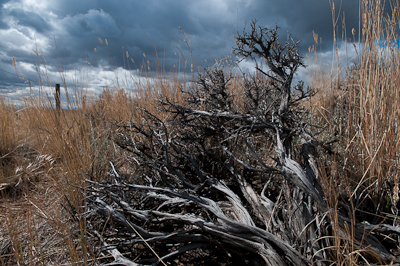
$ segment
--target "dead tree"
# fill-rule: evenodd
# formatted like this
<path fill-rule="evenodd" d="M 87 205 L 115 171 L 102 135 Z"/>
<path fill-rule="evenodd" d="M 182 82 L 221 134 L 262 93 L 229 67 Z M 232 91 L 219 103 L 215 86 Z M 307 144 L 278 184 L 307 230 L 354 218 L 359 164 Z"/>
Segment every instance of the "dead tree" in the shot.
<path fill-rule="evenodd" d="M 312 135 L 312 126 L 307 121 L 308 111 L 302 107 L 302 102 L 311 96 L 312 90 L 304 88 L 302 83 L 293 86 L 292 82 L 297 69 L 305 65 L 298 53 L 298 43 L 290 38 L 282 45 L 278 40 L 278 29 L 260 28 L 253 22 L 249 33 L 238 34 L 234 53 L 245 58 L 261 59 L 269 70 L 263 70 L 257 63 L 258 76 L 249 74 L 243 76 L 244 95 L 235 95 L 228 89 L 231 77 L 218 68 L 205 69 L 199 76 L 197 85 L 187 91 L 186 104 L 176 104 L 172 99 L 163 99 L 160 103 L 160 111 L 167 114 L 168 120 L 142 109 L 142 121 L 134 121 L 118 130 L 117 144 L 130 154 L 129 158 L 136 169 L 130 176 L 120 174 L 114 165 L 107 182 L 93 182 L 88 177 L 85 193 L 87 206 L 88 228 L 100 241 L 98 252 L 110 252 L 116 260 L 107 265 L 157 265 L 178 256 L 182 259 L 193 258 L 198 264 L 210 265 L 212 256 L 224 259 L 225 264 L 258 265 L 320 265 L 331 264 L 334 257 L 332 234 L 333 230 L 342 230 L 351 222 L 346 213 L 340 213 L 327 200 L 325 187 L 319 176 L 316 161 L 317 152 L 320 142 Z M 355 242 L 366 258 L 384 261 L 397 261 L 371 232 L 375 230 L 390 230 L 395 235 L 400 230 L 390 227 L 355 224 Z M 234 97 L 240 97 L 245 105 L 240 111 L 233 103 Z M 332 220 L 335 212 L 338 223 L 341 227 L 336 228 Z"/>

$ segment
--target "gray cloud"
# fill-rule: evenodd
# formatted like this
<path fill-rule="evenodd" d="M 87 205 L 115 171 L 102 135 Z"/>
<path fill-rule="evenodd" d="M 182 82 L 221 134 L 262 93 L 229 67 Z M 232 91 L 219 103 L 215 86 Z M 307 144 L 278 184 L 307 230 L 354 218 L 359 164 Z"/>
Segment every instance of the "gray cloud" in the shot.
<path fill-rule="evenodd" d="M 90 9 L 84 14 L 78 14 L 74 16 L 69 16 L 69 15 L 62 19 L 60 23 L 63 28 L 69 33 L 71 38 L 77 37 L 81 38 L 83 37 L 88 38 L 92 37 L 93 38 L 100 35 L 104 35 L 112 37 L 118 37 L 121 32 L 116 23 L 113 17 L 112 17 L 107 13 L 102 10 Z"/>
<path fill-rule="evenodd" d="M 14 9 L 7 15 L 13 17 L 19 25 L 33 28 L 36 32 L 43 33 L 51 31 L 52 27 L 48 24 L 46 20 L 38 14 L 33 12 L 27 11 L 20 9 Z"/>
<path fill-rule="evenodd" d="M 0 20 L 0 29 L 8 29 L 11 27 L 9 25 L 2 20 Z"/>
<path fill-rule="evenodd" d="M 40 59 L 52 69 L 63 69 L 70 70 L 84 68 L 92 68 L 101 73 L 104 69 L 123 67 L 128 68 L 125 54 L 126 50 L 135 63 L 128 61 L 131 69 L 140 68 L 141 63 L 149 60 L 151 67 L 155 68 L 156 58 L 155 47 L 162 63 L 166 70 L 177 68 L 180 51 L 190 61 L 190 51 L 183 39 L 187 41 L 193 51 L 194 61 L 196 65 L 205 65 L 229 54 L 235 43 L 234 37 L 236 31 L 242 32 L 243 28 L 254 19 L 258 19 L 258 25 L 265 27 L 275 27 L 276 24 L 281 27 L 280 32 L 283 40 L 288 32 L 296 39 L 301 39 L 300 52 L 305 57 L 308 47 L 314 43 L 313 30 L 322 39 L 321 52 L 332 50 L 333 30 L 330 0 L 282 0 L 278 1 L 268 0 L 208 0 L 198 1 L 176 0 L 120 0 L 116 1 L 102 0 L 0 0 L 0 53 L 0 81 L 8 80 L 7 83 L 20 82 L 19 78 L 5 72 L 16 72 L 9 62 L 14 55 L 19 67 L 26 72 L 25 75 L 37 83 L 37 74 L 28 67 L 38 60 L 33 50 L 45 57 Z M 348 34 L 353 27 L 358 29 L 359 14 L 358 1 L 343 1 L 335 0 L 337 14 L 345 12 L 346 28 Z M 184 37 L 179 27 L 186 33 Z M 98 38 L 104 40 L 102 45 Z M 104 43 L 106 38 L 109 46 Z"/>

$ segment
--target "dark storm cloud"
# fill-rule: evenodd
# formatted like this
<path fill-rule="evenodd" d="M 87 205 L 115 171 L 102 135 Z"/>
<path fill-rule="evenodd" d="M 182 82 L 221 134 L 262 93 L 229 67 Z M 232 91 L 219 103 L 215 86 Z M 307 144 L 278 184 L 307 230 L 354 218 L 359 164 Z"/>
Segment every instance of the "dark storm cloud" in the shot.
<path fill-rule="evenodd" d="M 242 17 L 242 21 L 248 24 L 251 18 L 258 18 L 260 25 L 270 27 L 275 24 L 280 27 L 281 36 L 289 32 L 293 38 L 302 40 L 300 47 L 303 55 L 307 52 L 307 48 L 314 43 L 313 36 L 313 30 L 322 40 L 322 44 L 321 49 L 326 50 L 332 48 L 333 34 L 333 19 L 330 1 L 326 0 L 307 0 L 297 1 L 293 0 L 265 1 L 259 0 L 251 9 L 247 9 L 244 16 Z M 352 28 L 358 29 L 359 11 L 359 1 L 351 0 L 345 1 L 332 1 L 335 5 L 335 15 L 339 17 L 338 24 L 340 33 L 342 32 L 341 23 L 345 11 L 346 30 L 349 35 Z"/>
<path fill-rule="evenodd" d="M 40 33 L 51 31 L 52 27 L 38 14 L 33 12 L 27 11 L 20 9 L 13 9 L 8 15 L 13 17 L 15 18 L 17 23 L 20 25 L 33 28 L 36 31 Z"/>
<path fill-rule="evenodd" d="M 78 14 L 74 16 L 67 16 L 61 20 L 61 24 L 70 35 L 71 38 L 78 37 L 83 37 L 87 38 L 90 37 L 94 38 L 102 34 L 112 37 L 118 37 L 120 33 L 120 30 L 117 25 L 115 20 L 107 13 L 102 10 L 89 9 L 85 14 Z"/>
<path fill-rule="evenodd" d="M 2 20 L 0 18 L 0 29 L 8 29 L 11 27 L 9 25 Z"/>
<path fill-rule="evenodd" d="M 193 53 L 198 63 L 210 58 L 217 59 L 226 55 L 234 45 L 234 35 L 236 29 L 241 33 L 243 28 L 247 25 L 247 29 L 252 19 L 258 19 L 259 26 L 272 27 L 276 24 L 281 27 L 280 32 L 283 38 L 289 33 L 296 39 L 301 39 L 300 52 L 305 55 L 308 47 L 314 43 L 313 36 L 313 30 L 323 41 L 319 48 L 323 50 L 332 49 L 333 28 L 331 7 L 329 1 L 315 0 L 295 1 L 297 0 L 267 1 L 255 0 L 253 1 L 215 1 L 223 4 L 215 6 L 212 1 L 196 1 L 196 4 L 180 1 L 150 1 L 137 3 L 134 1 L 129 3 L 122 11 L 114 5 L 103 6 L 116 20 L 124 33 L 118 41 L 121 45 L 114 51 L 117 52 L 123 44 L 126 49 L 132 49 L 132 52 L 142 51 L 148 54 L 154 54 L 148 38 L 156 44 L 159 51 L 166 50 L 165 59 L 167 63 L 174 64 L 173 47 L 179 46 L 186 50 L 185 44 L 177 38 L 184 38 L 180 32 L 179 25 L 185 31 L 187 39 L 191 36 Z M 345 11 L 347 33 L 353 28 L 358 28 L 358 1 L 344 1 L 341 7 L 340 1 L 336 1 L 336 15 Z M 136 57 L 135 61 L 140 61 L 141 57 Z M 120 12 L 118 17 L 115 12 Z M 116 61 L 121 62 L 117 57 Z M 339 27 L 341 23 L 339 19 Z"/>
<path fill-rule="evenodd" d="M 198 1 L 176 0 L 84 0 L 8 0 L 0 0 L 0 49 L 4 54 L 3 58 L 15 57 L 19 63 L 32 64 L 33 49 L 46 57 L 46 62 L 52 66 L 56 65 L 60 68 L 73 69 L 89 65 L 99 71 L 112 65 L 113 68 L 123 67 L 135 69 L 148 60 L 153 68 L 157 62 L 155 48 L 166 71 L 178 65 L 181 51 L 190 64 L 190 49 L 192 49 L 195 65 L 206 65 L 205 59 L 209 63 L 228 55 L 235 44 L 235 32 L 242 33 L 244 26 L 248 31 L 251 20 L 258 19 L 259 26 L 272 28 L 276 25 L 280 26 L 281 41 L 285 40 L 288 31 L 294 39 L 301 39 L 300 52 L 305 57 L 308 47 L 314 44 L 313 31 L 323 40 L 319 47 L 322 52 L 332 50 L 333 33 L 331 1 L 327 0 L 206 0 Z M 358 30 L 359 12 L 359 1 L 353 0 L 340 1 L 334 0 L 336 15 L 341 14 L 338 21 L 339 33 L 341 33 L 341 18 L 345 18 L 347 35 L 353 27 Z M 7 66 L 6 60 L 0 58 L 0 67 L 8 71 L 13 69 Z M 98 37 L 102 39 L 103 45 L 99 42 Z M 130 55 L 127 60 L 125 51 Z M 185 32 L 184 37 L 179 27 Z M 34 72 L 30 78 L 34 79 Z M 132 58 L 135 62 L 128 61 Z M 184 38 L 190 47 L 185 43 Z"/>
<path fill-rule="evenodd" d="M 5 18 L 4 10 L 3 9 L 3 4 L 7 1 L 3 0 L 0 0 L 0 30 L 4 29 L 8 29 L 9 27 L 8 23 L 6 23 Z"/>

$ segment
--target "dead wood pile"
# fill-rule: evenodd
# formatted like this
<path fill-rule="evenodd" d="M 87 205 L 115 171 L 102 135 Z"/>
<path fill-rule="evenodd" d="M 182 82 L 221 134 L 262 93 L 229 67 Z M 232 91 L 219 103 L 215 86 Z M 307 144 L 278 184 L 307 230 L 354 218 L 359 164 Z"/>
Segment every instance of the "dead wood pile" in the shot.
<path fill-rule="evenodd" d="M 311 125 L 308 110 L 303 107 L 303 101 L 308 100 L 314 91 L 304 88 L 301 82 L 294 86 L 292 82 L 296 71 L 304 64 L 298 53 L 298 43 L 289 38 L 284 44 L 279 43 L 277 29 L 262 29 L 253 22 L 249 33 L 239 34 L 234 54 L 246 58 L 260 58 L 267 67 L 268 72 L 257 65 L 257 75 L 247 74 L 242 76 L 244 91 L 243 95 L 235 95 L 228 89 L 231 77 L 218 67 L 205 70 L 199 77 L 196 85 L 187 91 L 186 104 L 177 104 L 171 99 L 162 99 L 159 111 L 167 115 L 162 119 L 157 115 L 142 109 L 142 121 L 134 121 L 118 129 L 117 144 L 130 153 L 129 158 L 137 170 L 131 176 L 121 175 L 116 167 L 105 182 L 96 182 L 87 177 L 87 185 L 84 189 L 87 209 L 88 230 L 94 238 L 99 239 L 98 253 L 111 253 L 115 260 L 107 265 L 153 265 L 177 262 L 177 258 L 186 265 L 212 265 L 211 259 L 219 258 L 218 264 L 257 265 L 329 265 L 335 260 L 333 232 L 339 232 L 343 242 L 353 243 L 354 250 L 359 250 L 364 260 L 382 263 L 399 262 L 385 247 L 385 241 L 377 235 L 381 233 L 399 235 L 400 229 L 384 224 L 372 225 L 365 222 L 353 223 L 348 201 L 342 200 L 340 208 L 329 199 L 332 192 L 327 182 L 319 176 L 317 165 L 318 152 L 335 153 L 332 149 L 315 138 L 316 128 Z M 345 230 L 351 225 L 354 233 L 351 240 Z M 240 97 L 243 103 L 240 107 L 234 104 L 234 97 Z"/>

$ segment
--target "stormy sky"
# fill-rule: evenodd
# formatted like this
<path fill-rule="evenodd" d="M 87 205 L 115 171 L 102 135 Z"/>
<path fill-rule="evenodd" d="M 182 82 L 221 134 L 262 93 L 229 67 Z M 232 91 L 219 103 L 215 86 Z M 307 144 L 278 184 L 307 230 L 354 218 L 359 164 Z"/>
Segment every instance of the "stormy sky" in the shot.
<path fill-rule="evenodd" d="M 182 39 L 186 39 L 192 50 L 194 67 L 210 65 L 217 60 L 229 56 L 235 44 L 235 31 L 243 32 L 244 27 L 248 28 L 252 20 L 257 19 L 260 26 L 273 28 L 277 24 L 283 37 L 289 32 L 296 39 L 301 39 L 300 54 L 306 56 L 308 47 L 313 44 L 313 30 L 323 40 L 319 48 L 322 53 L 329 53 L 332 49 L 333 30 L 331 5 L 332 1 L 326 0 L 176 0 L 7 0 L 0 0 L 0 94 L 14 99 L 29 91 L 29 84 L 36 90 L 40 82 L 37 71 L 41 71 L 41 81 L 44 86 L 48 85 L 47 79 L 55 83 L 61 83 L 64 77 L 69 85 L 73 83 L 87 87 L 92 91 L 97 91 L 106 86 L 112 87 L 121 74 L 133 79 L 140 77 L 137 71 L 143 64 L 154 69 L 156 61 L 156 48 L 159 60 L 166 71 L 183 72 L 182 55 L 191 63 L 189 48 Z M 353 27 L 358 29 L 359 13 L 359 0 L 337 0 L 335 4 L 336 13 L 345 13 L 346 25 L 349 33 Z M 16 68 L 13 67 L 12 56 L 15 56 Z M 129 82 L 120 86 L 129 88 Z"/>

